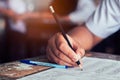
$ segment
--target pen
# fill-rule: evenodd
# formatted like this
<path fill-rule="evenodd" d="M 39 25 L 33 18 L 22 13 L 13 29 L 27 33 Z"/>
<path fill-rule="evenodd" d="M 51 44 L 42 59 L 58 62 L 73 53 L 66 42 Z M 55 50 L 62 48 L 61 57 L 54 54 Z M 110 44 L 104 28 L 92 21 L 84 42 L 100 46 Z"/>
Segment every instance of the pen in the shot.
<path fill-rule="evenodd" d="M 67 42 L 70 48 L 74 51 L 75 51 L 72 46 L 66 35 L 66 34 L 58 18 L 57 19 L 57 14 L 56 16 L 55 11 L 52 5 L 49 7 L 51 12 L 52 13 L 54 18 L 58 25 L 61 31 L 63 36 Z M 83 70 L 81 65 L 79 64 L 81 64 L 79 60 L 75 63 L 81 68 L 79 69 Z"/>
<path fill-rule="evenodd" d="M 71 66 L 67 66 L 55 64 L 51 63 L 43 62 L 34 61 L 28 60 L 20 60 L 21 64 L 22 63 L 33 65 L 45 66 L 49 67 L 60 68 L 65 69 L 70 68 L 74 68 Z"/>

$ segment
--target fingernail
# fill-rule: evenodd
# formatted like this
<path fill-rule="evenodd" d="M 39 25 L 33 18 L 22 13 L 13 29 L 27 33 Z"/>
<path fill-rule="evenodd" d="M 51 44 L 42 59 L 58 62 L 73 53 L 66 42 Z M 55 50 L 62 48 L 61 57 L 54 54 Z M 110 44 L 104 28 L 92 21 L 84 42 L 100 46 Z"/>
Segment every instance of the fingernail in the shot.
<path fill-rule="evenodd" d="M 75 56 L 71 59 L 74 61 L 78 61 L 78 57 L 76 56 Z"/>
<path fill-rule="evenodd" d="M 77 59 L 81 59 L 81 58 L 80 54 L 77 54 Z"/>

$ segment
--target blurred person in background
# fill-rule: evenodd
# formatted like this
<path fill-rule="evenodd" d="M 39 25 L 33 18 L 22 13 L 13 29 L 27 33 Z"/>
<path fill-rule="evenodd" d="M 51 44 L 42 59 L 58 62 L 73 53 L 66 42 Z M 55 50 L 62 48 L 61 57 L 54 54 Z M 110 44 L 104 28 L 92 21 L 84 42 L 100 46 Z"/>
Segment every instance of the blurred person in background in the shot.
<path fill-rule="evenodd" d="M 38 13 L 37 10 L 41 10 L 41 11 L 45 9 L 46 9 L 46 5 L 48 9 L 48 3 L 49 5 L 52 0 L 45 0 L 47 1 L 39 0 L 0 0 L 0 14 L 3 16 L 5 16 L 5 19 L 7 23 L 6 24 L 6 43 L 5 41 L 6 47 L 5 46 L 6 52 L 6 54 L 3 53 L 6 59 L 13 60 L 24 58 L 27 56 L 26 53 L 26 36 L 27 30 L 25 21 L 29 19 L 39 19 L 39 11 Z M 34 12 L 35 10 L 36 12 Z"/>
<path fill-rule="evenodd" d="M 5 45 L 6 43 L 6 54 L 3 53 L 7 59 L 13 60 L 18 59 L 24 57 L 25 57 L 24 47 L 26 46 L 24 45 L 26 30 L 26 26 L 24 22 L 21 18 L 20 14 L 21 14 L 26 11 L 25 4 L 20 0 L 0 0 L 0 11 L 1 15 L 5 16 L 6 18 L 6 41 Z"/>

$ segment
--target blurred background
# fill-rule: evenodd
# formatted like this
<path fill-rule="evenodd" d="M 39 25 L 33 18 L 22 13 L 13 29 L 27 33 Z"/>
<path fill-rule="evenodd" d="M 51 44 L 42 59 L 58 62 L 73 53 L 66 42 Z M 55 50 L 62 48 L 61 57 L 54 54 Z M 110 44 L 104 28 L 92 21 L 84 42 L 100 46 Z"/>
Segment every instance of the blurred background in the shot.
<path fill-rule="evenodd" d="M 45 55 L 45 50 L 47 43 L 48 39 L 56 33 L 60 31 L 51 14 L 49 10 L 49 6 L 51 2 L 54 7 L 57 14 L 63 25 L 66 32 L 75 27 L 78 25 L 82 25 L 86 19 L 82 18 L 82 19 L 81 23 L 78 23 L 78 21 L 74 20 L 69 21 L 69 17 L 68 19 L 67 15 L 72 15 L 71 13 L 75 12 L 76 10 L 80 10 L 84 9 L 83 5 L 81 4 L 82 5 L 80 9 L 78 9 L 78 3 L 81 1 L 77 0 L 0 0 L 0 63 L 8 62 L 10 61 L 22 59 L 27 58 L 34 57 L 42 55 Z M 108 38 L 103 41 L 92 49 L 91 51 L 101 52 L 114 54 L 119 55 L 120 53 L 120 31 L 119 31 Z M 94 6 L 97 7 L 97 5 L 99 5 L 100 0 L 90 0 L 94 2 Z M 92 8 L 87 8 L 87 11 L 92 11 L 92 9 L 94 13 L 94 7 Z M 92 15 L 92 12 L 85 12 L 89 14 L 91 13 Z M 88 17 L 86 16 L 82 16 L 86 18 Z M 86 0 L 83 1 L 83 3 L 85 3 L 84 1 L 88 1 Z"/>

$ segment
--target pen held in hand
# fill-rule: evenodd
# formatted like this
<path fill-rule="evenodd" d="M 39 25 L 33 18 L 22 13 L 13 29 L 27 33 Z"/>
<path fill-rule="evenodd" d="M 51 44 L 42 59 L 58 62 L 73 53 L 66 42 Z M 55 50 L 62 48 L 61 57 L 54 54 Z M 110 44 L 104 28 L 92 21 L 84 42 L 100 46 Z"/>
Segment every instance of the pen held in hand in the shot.
<path fill-rule="evenodd" d="M 57 14 L 56 16 L 55 11 L 53 7 L 51 6 L 49 7 L 51 12 L 52 13 L 54 18 L 58 25 L 61 31 L 63 36 L 67 42 L 70 48 L 74 51 L 75 51 L 67 37 L 62 25 L 57 17 Z M 81 64 L 79 60 L 75 63 L 80 67 L 81 70 L 83 70 Z"/>

